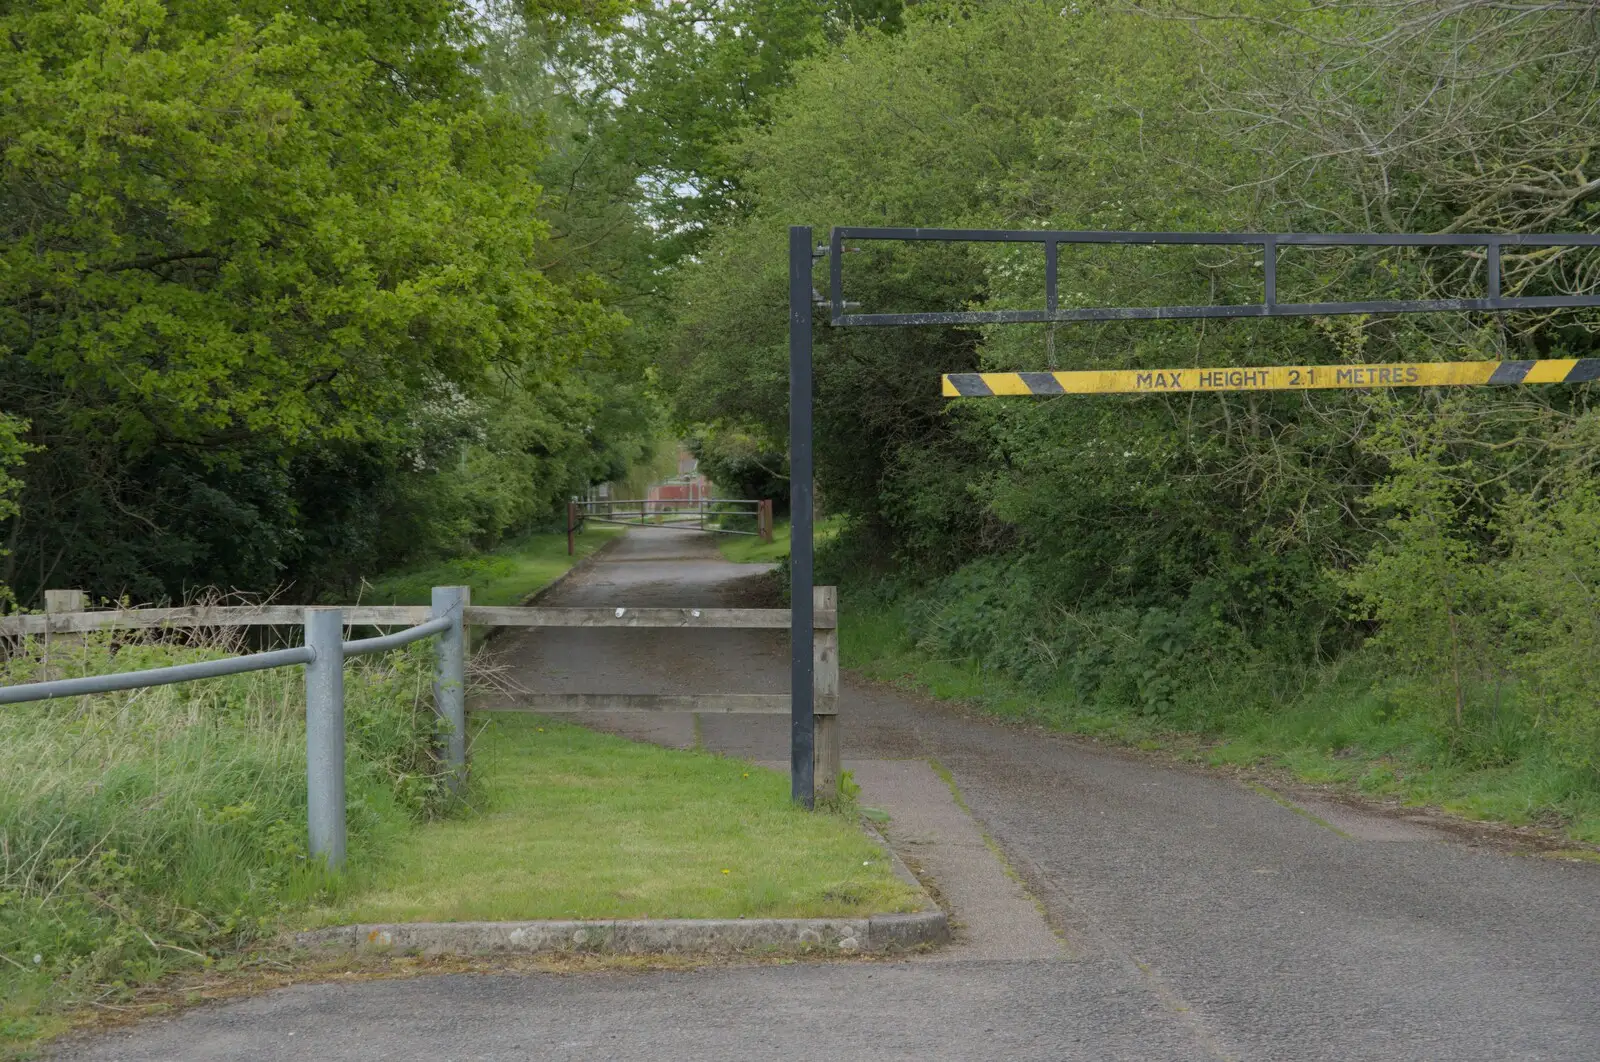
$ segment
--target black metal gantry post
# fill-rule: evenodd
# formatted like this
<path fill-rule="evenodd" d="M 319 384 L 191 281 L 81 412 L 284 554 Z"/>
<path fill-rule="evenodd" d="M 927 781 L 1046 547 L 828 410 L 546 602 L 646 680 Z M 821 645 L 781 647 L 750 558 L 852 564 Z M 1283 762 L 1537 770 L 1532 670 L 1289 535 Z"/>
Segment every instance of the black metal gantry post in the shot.
<path fill-rule="evenodd" d="M 812 370 L 813 343 L 812 228 L 796 225 L 790 228 L 789 255 L 790 438 L 791 542 L 791 775 L 792 800 L 808 808 L 814 807 L 813 512 L 813 403 Z"/>

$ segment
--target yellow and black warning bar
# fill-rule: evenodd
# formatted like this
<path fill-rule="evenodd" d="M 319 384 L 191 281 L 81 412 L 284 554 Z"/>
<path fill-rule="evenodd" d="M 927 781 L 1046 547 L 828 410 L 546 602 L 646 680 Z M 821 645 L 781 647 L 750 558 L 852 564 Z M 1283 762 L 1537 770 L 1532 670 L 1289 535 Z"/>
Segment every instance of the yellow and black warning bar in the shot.
<path fill-rule="evenodd" d="M 1165 393 L 1320 389 L 1580 383 L 1600 379 L 1600 358 L 1486 362 L 1412 363 L 1241 368 L 1188 368 L 1182 369 L 944 374 L 943 393 L 946 397 L 1134 393 Z"/>

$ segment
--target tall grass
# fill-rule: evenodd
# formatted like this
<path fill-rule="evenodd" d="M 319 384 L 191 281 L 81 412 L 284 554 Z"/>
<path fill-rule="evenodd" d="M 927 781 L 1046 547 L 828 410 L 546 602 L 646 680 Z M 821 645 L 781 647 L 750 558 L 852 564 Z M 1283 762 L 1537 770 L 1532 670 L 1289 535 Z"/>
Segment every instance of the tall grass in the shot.
<path fill-rule="evenodd" d="M 96 999 L 185 963 L 202 963 L 271 932 L 285 911 L 335 897 L 346 883 L 307 859 L 303 676 L 297 667 L 187 684 L 0 708 L 0 999 L 0 1040 L 29 1033 L 30 1015 L 51 1004 Z M 431 752 L 434 729 L 425 647 L 412 652 L 350 661 L 346 678 L 348 816 L 353 865 L 441 800 Z M 161 666 L 242 652 L 236 636 L 200 635 L 185 643 L 94 634 L 75 644 L 14 644 L 0 664 L 0 684 Z"/>

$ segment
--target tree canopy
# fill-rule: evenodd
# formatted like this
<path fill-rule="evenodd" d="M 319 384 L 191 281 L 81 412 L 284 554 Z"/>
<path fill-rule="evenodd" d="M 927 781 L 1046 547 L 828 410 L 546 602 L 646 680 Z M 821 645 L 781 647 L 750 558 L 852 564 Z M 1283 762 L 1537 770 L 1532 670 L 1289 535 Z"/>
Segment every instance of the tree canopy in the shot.
<path fill-rule="evenodd" d="M 0 381 L 8 410 L 27 417 L 31 457 L 20 517 L 12 520 L 8 579 L 25 592 L 66 576 L 104 591 L 161 594 L 209 583 L 267 585 L 316 565 L 371 560 L 383 522 L 418 504 L 415 471 L 482 458 L 544 467 L 519 507 L 536 511 L 615 463 L 606 446 L 628 451 L 627 431 L 596 441 L 586 428 L 611 402 L 638 402 L 610 381 L 623 319 L 599 277 L 545 268 L 555 256 L 541 181 L 549 151 L 545 118 L 488 94 L 472 68 L 474 30 L 457 4 L 427 0 L 355 10 L 349 6 L 75 1 L 11 7 L 0 57 L 6 239 L 0 260 Z M 490 499 L 444 500 L 429 486 L 432 502 L 491 536 L 506 524 L 472 512 Z M 305 511 L 346 526 L 336 533 L 306 526 Z M 368 541 L 316 543 L 319 534 L 362 537 Z"/>
<path fill-rule="evenodd" d="M 1294 675 L 1379 633 L 1448 705 L 1458 734 L 1507 678 L 1549 692 L 1551 719 L 1586 718 L 1583 674 L 1550 666 L 1587 612 L 1536 579 L 1588 512 L 1595 421 L 1587 388 L 1459 392 L 1262 394 L 956 402 L 939 398 L 938 373 L 979 369 L 1136 368 L 1593 356 L 1600 316 L 1571 313 L 881 329 L 817 329 L 817 487 L 825 509 L 849 517 L 852 529 L 823 555 L 824 568 L 860 561 L 927 590 L 911 613 L 928 647 L 1145 711 L 1175 711 L 1195 673 Z M 791 224 L 1221 231 L 1597 231 L 1600 187 L 1592 175 L 1600 34 L 1584 10 L 1512 11 L 1491 5 L 1244 5 L 1216 11 L 1014 2 L 916 4 L 896 34 L 860 28 L 802 63 L 765 122 L 730 147 L 750 209 L 720 224 L 679 278 L 679 327 L 671 349 L 680 418 L 781 448 L 786 424 L 786 226 Z M 879 312 L 1040 305 L 1044 256 L 1028 245 L 862 244 L 845 255 L 846 298 Z M 1188 305 L 1259 300 L 1260 266 L 1237 248 L 1063 248 L 1059 282 L 1067 305 Z M 1414 298 L 1483 290 L 1482 253 L 1343 249 L 1286 253 L 1279 261 L 1279 298 Z M 1600 255 L 1539 250 L 1506 256 L 1505 290 L 1534 294 L 1596 290 Z M 1270 708 L 1280 691 L 1255 680 L 1238 697 Z M 1595 575 L 1582 551 L 1567 557 L 1584 586 Z"/>

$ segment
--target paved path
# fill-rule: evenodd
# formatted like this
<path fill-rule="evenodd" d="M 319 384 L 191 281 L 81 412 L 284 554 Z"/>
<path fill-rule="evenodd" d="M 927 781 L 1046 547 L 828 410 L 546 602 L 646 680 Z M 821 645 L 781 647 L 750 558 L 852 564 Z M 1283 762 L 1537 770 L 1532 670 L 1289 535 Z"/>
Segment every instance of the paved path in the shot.
<path fill-rule="evenodd" d="M 1065 943 L 1057 952 L 1026 931 L 1006 948 L 1006 932 L 1024 923 L 1013 904 L 997 925 L 982 898 L 1000 889 L 985 882 L 954 889 L 953 916 L 969 923 L 964 942 L 941 956 L 907 962 L 810 964 L 659 974 L 480 976 L 295 988 L 244 1003 L 203 1009 L 78 1049 L 69 1056 L 90 1059 L 343 1059 L 978 1060 L 1265 1060 L 1310 1061 L 1600 1060 L 1600 868 L 1468 847 L 1424 826 L 1327 805 L 1310 816 L 1228 779 L 1162 766 L 1030 730 L 1001 727 L 844 679 L 844 757 L 888 804 L 917 787 L 920 761 L 937 760 Z M 785 642 L 768 632 L 633 631 L 520 633 L 499 643 L 509 678 L 541 691 L 776 692 L 786 688 Z M 561 592 L 556 604 L 683 605 L 737 603 L 739 571 L 718 563 L 699 537 L 672 531 L 641 531 Z M 616 717 L 595 722 L 671 744 L 703 744 L 760 760 L 787 760 L 783 718 Z M 897 845 L 946 841 L 946 856 L 972 841 L 916 797 L 890 826 Z"/>

